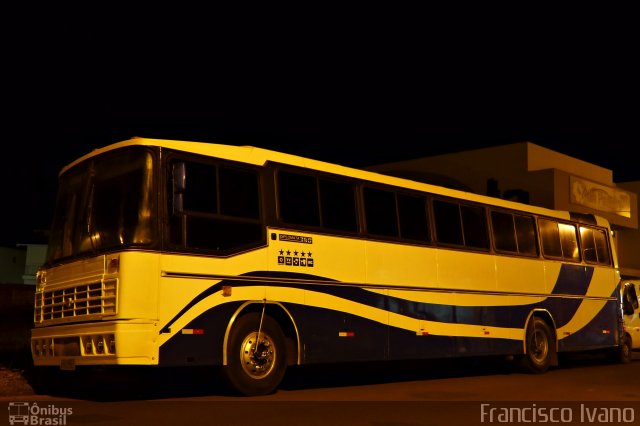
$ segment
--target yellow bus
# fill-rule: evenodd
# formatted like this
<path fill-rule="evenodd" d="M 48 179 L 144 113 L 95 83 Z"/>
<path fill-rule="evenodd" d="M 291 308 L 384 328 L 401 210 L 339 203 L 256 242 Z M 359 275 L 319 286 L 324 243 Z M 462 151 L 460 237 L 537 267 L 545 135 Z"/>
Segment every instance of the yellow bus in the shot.
<path fill-rule="evenodd" d="M 546 209 L 252 147 L 134 137 L 88 153 L 61 170 L 46 262 L 37 274 L 32 351 L 34 366 L 74 369 L 78 366 L 139 365 L 152 366 L 220 366 L 232 389 L 247 396 L 275 392 L 288 366 L 317 363 L 404 360 L 487 355 L 517 356 L 528 369 L 539 374 L 558 363 L 558 353 L 602 349 L 624 359 L 619 271 L 608 222 L 601 217 Z"/>

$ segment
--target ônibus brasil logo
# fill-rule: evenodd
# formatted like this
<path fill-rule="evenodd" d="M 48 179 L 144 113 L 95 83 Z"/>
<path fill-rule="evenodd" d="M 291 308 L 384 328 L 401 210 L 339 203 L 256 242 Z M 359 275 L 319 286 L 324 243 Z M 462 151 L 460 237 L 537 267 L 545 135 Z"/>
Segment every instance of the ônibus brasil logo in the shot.
<path fill-rule="evenodd" d="M 68 416 L 73 415 L 73 409 L 69 407 L 58 407 L 52 404 L 41 407 L 36 402 L 32 403 L 24 402 L 10 402 L 8 406 L 9 425 L 19 424 L 28 425 L 66 425 Z"/>

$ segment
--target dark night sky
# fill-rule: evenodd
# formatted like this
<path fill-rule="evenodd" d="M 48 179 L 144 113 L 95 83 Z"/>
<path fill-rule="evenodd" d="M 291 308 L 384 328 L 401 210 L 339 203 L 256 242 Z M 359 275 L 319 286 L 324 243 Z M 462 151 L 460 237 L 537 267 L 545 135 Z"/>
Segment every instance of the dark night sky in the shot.
<path fill-rule="evenodd" d="M 640 180 L 640 167 L 630 148 L 639 146 L 638 71 L 630 41 L 638 38 L 637 30 L 622 24 L 602 28 L 592 18 L 567 29 L 559 17 L 545 22 L 544 37 L 538 23 L 521 19 L 499 27 L 476 21 L 473 12 L 442 21 L 440 15 L 403 22 L 404 16 L 387 17 L 382 10 L 374 19 L 350 19 L 331 16 L 315 21 L 282 19 L 265 23 L 258 14 L 221 27 L 225 18 L 193 31 L 193 25 L 168 21 L 130 25 L 35 19 L 3 34 L 6 44 L 3 95 L 2 215 L 0 225 L 0 245 L 33 241 L 32 229 L 48 228 L 58 171 L 70 161 L 94 148 L 136 136 L 259 146 L 352 166 L 359 166 L 501 144 L 529 141 L 613 170 L 615 181 Z"/>

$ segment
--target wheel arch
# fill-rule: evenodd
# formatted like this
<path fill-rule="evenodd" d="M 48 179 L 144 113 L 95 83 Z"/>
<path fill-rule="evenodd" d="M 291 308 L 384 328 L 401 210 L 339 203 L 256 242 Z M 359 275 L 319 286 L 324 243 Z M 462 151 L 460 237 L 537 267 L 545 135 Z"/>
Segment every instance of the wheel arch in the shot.
<path fill-rule="evenodd" d="M 553 350 L 551 356 L 551 366 L 557 366 L 559 362 L 558 359 L 558 340 L 556 324 L 552 315 L 547 309 L 534 309 L 529 313 L 523 329 L 522 350 L 525 354 L 527 350 L 527 339 L 526 337 L 529 326 L 531 322 L 534 318 L 542 319 L 547 325 L 552 333 L 552 337 L 554 344 Z"/>
<path fill-rule="evenodd" d="M 293 317 L 287 308 L 278 302 L 262 300 L 244 302 L 234 313 L 231 317 L 225 331 L 223 345 L 222 364 L 226 366 L 228 363 L 227 353 L 229 336 L 235 322 L 239 318 L 250 313 L 255 313 L 262 314 L 264 308 L 264 313 L 274 319 L 280 327 L 285 337 L 287 365 L 299 365 L 301 362 L 301 348 L 298 328 Z"/>

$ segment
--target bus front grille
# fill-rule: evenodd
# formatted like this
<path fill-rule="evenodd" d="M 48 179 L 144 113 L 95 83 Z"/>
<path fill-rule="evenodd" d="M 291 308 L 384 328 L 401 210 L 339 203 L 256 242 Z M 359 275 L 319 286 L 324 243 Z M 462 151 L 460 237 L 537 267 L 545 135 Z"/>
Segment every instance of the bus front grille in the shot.
<path fill-rule="evenodd" d="M 115 315 L 117 311 L 117 280 L 109 280 L 65 288 L 35 293 L 35 304 L 34 319 L 35 323 L 40 324 L 47 322 L 58 322 L 81 321 L 100 317 L 106 315 Z"/>

